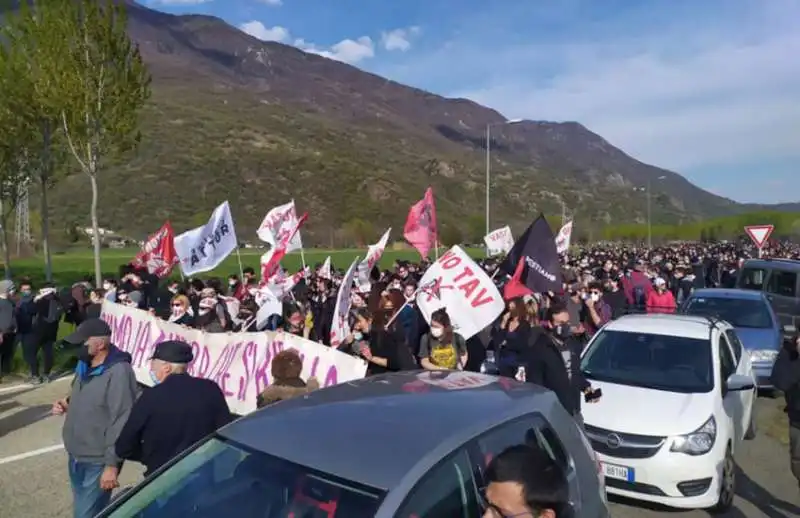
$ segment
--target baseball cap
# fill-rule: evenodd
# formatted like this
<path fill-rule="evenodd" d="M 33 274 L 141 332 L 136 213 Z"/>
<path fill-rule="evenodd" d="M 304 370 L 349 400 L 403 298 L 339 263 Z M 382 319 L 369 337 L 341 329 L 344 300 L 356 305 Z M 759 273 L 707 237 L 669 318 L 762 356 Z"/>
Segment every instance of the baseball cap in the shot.
<path fill-rule="evenodd" d="M 156 345 L 155 350 L 151 358 L 164 361 L 169 363 L 186 364 L 190 363 L 193 359 L 193 354 L 191 346 L 188 343 L 177 340 L 167 340 Z"/>
<path fill-rule="evenodd" d="M 81 323 L 74 332 L 63 339 L 70 344 L 82 344 L 92 337 L 110 337 L 112 333 L 110 326 L 103 320 L 99 318 L 90 318 Z"/>
<path fill-rule="evenodd" d="M 662 286 L 666 285 L 666 281 L 661 277 L 656 277 L 654 281 L 655 286 Z"/>

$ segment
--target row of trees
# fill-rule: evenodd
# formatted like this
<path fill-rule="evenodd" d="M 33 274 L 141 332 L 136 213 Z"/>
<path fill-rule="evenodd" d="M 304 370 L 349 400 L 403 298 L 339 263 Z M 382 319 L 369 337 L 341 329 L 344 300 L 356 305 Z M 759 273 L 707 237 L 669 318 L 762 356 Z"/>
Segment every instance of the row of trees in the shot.
<path fill-rule="evenodd" d="M 139 144 L 138 114 L 150 96 L 150 77 L 138 49 L 127 36 L 127 18 L 123 2 L 88 0 L 33 0 L 22 4 L 18 11 L 4 14 L 0 28 L 0 173 L 0 242 L 4 256 L 6 278 L 10 276 L 10 257 L 7 225 L 21 193 L 33 186 L 39 195 L 42 243 L 47 281 L 52 279 L 48 190 L 65 176 L 78 171 L 87 176 L 92 193 L 90 215 L 94 236 L 98 236 L 98 177 L 110 161 L 118 160 Z M 94 237 L 94 263 L 97 283 L 101 283 L 100 240 Z"/>

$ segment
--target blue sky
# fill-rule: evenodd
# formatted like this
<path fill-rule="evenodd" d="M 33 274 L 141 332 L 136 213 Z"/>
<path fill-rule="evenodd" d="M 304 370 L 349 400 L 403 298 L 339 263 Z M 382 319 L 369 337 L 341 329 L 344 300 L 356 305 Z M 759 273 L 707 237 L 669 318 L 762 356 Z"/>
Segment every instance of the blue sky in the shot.
<path fill-rule="evenodd" d="M 800 151 L 800 0 L 497 0 L 493 2 L 461 0 L 144 0 L 145 5 L 170 12 L 214 14 L 260 38 L 291 44 L 442 95 L 466 97 L 496 109 L 509 118 L 580 122 L 639 160 L 679 172 L 703 188 L 740 201 L 770 203 L 800 200 L 797 185 Z"/>

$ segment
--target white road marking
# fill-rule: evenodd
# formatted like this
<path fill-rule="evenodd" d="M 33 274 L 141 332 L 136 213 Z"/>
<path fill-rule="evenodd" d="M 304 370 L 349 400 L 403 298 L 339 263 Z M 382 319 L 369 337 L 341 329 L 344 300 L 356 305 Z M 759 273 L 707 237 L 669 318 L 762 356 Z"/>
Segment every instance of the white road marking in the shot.
<path fill-rule="evenodd" d="M 3 458 L 0 458 L 0 465 L 11 463 L 37 456 L 53 452 L 63 449 L 63 444 L 58 444 L 50 446 Z"/>
<path fill-rule="evenodd" d="M 0 394 L 2 394 L 21 391 L 26 389 L 35 388 L 42 388 L 46 386 L 45 384 L 34 385 L 29 383 L 22 383 L 6 387 L 0 388 Z M 73 378 L 70 376 L 63 376 L 52 381 L 51 383 L 55 383 L 71 379 Z"/>

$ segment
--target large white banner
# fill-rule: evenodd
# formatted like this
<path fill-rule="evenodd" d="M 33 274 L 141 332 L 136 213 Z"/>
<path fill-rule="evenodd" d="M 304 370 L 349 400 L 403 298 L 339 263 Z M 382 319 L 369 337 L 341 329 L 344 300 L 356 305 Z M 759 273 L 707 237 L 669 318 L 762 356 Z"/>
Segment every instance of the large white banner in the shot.
<path fill-rule="evenodd" d="M 493 231 L 484 237 L 484 241 L 487 247 L 488 253 L 490 256 L 502 254 L 507 254 L 512 248 L 514 244 L 514 240 L 511 232 L 510 225 Z"/>
<path fill-rule="evenodd" d="M 204 225 L 175 236 L 174 245 L 183 273 L 187 276 L 212 270 L 221 264 L 227 256 L 237 249 L 238 243 L 228 201 L 225 201 L 214 210 L 208 222 Z"/>
<path fill-rule="evenodd" d="M 490 277 L 458 246 L 454 246 L 431 265 L 420 282 L 417 297 L 417 304 L 429 324 L 433 312 L 441 308 L 445 308 L 456 331 L 466 339 L 470 338 L 492 323 L 501 313 L 505 306 L 502 296 Z"/>
<path fill-rule="evenodd" d="M 189 373 L 193 376 L 215 381 L 223 391 L 231 411 L 241 415 L 251 412 L 256 408 L 256 398 L 271 382 L 271 361 L 281 350 L 296 349 L 303 358 L 302 378 L 306 380 L 313 375 L 323 387 L 364 378 L 367 366 L 363 360 L 345 354 L 337 350 L 296 336 L 281 332 L 239 333 L 207 333 L 167 322 L 151 315 L 144 311 L 104 301 L 102 308 L 102 317 L 112 329 L 112 343 L 132 355 L 132 363 L 138 382 L 148 386 L 153 386 L 149 374 L 149 361 L 157 344 L 167 340 L 181 340 L 191 344 L 194 354 L 194 360 L 189 366 Z"/>
<path fill-rule="evenodd" d="M 294 232 L 298 225 L 298 220 L 296 212 L 294 199 L 288 203 L 273 208 L 266 215 L 257 232 L 259 238 L 264 241 L 272 245 L 273 249 L 283 242 L 291 232 Z M 286 253 L 302 249 L 301 233 L 297 231 L 289 242 L 286 248 Z"/>
<path fill-rule="evenodd" d="M 356 280 L 359 290 L 363 292 L 370 291 L 371 285 L 369 276 L 373 267 L 378 264 L 382 256 L 387 245 L 391 230 L 389 227 L 377 243 L 369 246 L 365 259 L 359 263 L 357 271 Z"/>
<path fill-rule="evenodd" d="M 337 348 L 350 333 L 349 319 L 348 319 L 352 301 L 352 287 L 356 269 L 359 263 L 358 258 L 355 258 L 345 275 L 339 288 L 330 333 L 330 345 Z"/>
<path fill-rule="evenodd" d="M 568 220 L 561 228 L 555 238 L 556 245 L 558 254 L 566 254 L 569 250 L 571 243 L 571 237 L 573 229 L 573 222 Z"/>

